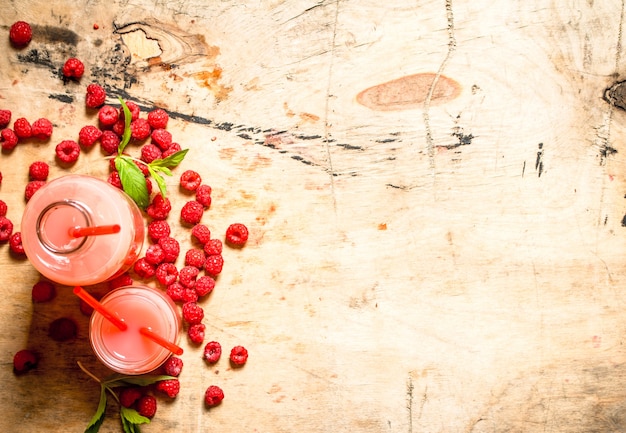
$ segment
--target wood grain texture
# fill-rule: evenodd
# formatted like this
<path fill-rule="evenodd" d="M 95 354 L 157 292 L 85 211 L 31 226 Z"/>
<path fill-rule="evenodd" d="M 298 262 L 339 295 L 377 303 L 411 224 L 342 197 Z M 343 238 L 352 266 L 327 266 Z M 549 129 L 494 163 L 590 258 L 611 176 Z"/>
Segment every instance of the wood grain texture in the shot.
<path fill-rule="evenodd" d="M 0 156 L 0 198 L 9 204 L 9 217 L 20 220 L 28 164 L 38 158 L 52 163 L 52 177 L 67 172 L 54 164 L 53 146 L 94 119 L 82 106 L 84 85 L 94 80 L 106 86 L 112 102 L 120 95 L 147 109 L 158 105 L 171 112 L 170 132 L 191 153 L 183 166 L 198 169 L 213 187 L 213 205 L 203 220 L 218 234 L 236 219 L 251 227 L 251 240 L 243 250 L 226 250 L 224 271 L 206 306 L 208 337 L 226 346 L 245 345 L 252 355 L 244 369 L 233 370 L 223 361 L 212 367 L 203 363 L 200 350 L 186 343 L 181 395 L 162 406 L 146 432 L 228 430 L 271 432 L 584 432 L 619 431 L 625 429 L 624 394 L 624 216 L 626 212 L 624 158 L 626 112 L 602 99 L 606 90 L 624 78 L 623 2 L 586 0 L 542 2 L 434 1 L 266 1 L 256 2 L 149 1 L 67 2 L 11 1 L 0 19 L 2 33 L 18 18 L 32 22 L 37 30 L 30 46 L 17 52 L 0 36 L 0 108 L 12 108 L 15 117 L 50 117 L 56 128 L 50 143 L 30 142 Z M 96 406 L 98 388 L 75 366 L 78 360 L 99 374 L 107 374 L 92 356 L 86 336 L 87 322 L 70 291 L 62 291 L 51 304 L 32 305 L 29 288 L 39 277 L 27 262 L 9 256 L 6 245 L 0 247 L 0 271 L 4 277 L 0 344 L 3 415 L 0 431 L 82 431 Z M 394 111 L 374 111 L 356 101 L 365 89 L 418 73 L 451 78 L 462 89 L 455 98 L 436 104 L 430 87 L 421 105 Z M 48 323 L 60 316 L 72 316 L 79 324 L 79 339 L 62 345 L 47 338 Z M 16 378 L 11 371 L 12 354 L 27 345 L 44 354 L 38 370 Z M 108 167 L 98 150 L 84 152 L 71 171 L 105 177 Z M 81 57 L 89 67 L 81 83 L 62 83 L 59 66 L 70 55 Z M 224 404 L 210 411 L 202 406 L 202 394 L 210 383 L 224 387 Z M 120 431 L 113 404 L 102 432 Z M 189 236 L 172 217 L 176 236 Z M 173 216 L 185 201 L 182 196 L 175 201 Z M 52 404 L 47 388 L 64 404 Z"/>

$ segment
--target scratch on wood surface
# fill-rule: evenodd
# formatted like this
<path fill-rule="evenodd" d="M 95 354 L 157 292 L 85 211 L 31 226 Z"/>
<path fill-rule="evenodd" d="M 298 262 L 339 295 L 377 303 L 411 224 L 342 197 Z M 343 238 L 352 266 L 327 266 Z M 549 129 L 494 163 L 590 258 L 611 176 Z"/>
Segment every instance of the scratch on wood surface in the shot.
<path fill-rule="evenodd" d="M 413 393 L 414 387 L 413 382 L 411 377 L 409 376 L 407 383 L 407 399 L 408 421 L 408 433 L 412 433 L 413 431 L 412 418 L 413 420 Z"/>

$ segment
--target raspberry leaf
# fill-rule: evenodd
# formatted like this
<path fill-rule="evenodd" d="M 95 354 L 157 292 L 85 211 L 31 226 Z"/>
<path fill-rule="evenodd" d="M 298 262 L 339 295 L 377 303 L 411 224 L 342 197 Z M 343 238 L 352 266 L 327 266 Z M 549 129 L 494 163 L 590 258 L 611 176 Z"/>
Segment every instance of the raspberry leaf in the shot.
<path fill-rule="evenodd" d="M 158 167 L 174 168 L 180 164 L 185 157 L 189 149 L 183 149 L 165 158 L 153 160 L 149 165 L 155 168 Z"/>
<path fill-rule="evenodd" d="M 134 409 L 121 406 L 120 411 L 120 416 L 122 421 L 122 425 L 125 433 L 140 433 L 139 424 L 145 424 L 150 423 L 150 419 L 141 415 Z"/>
<path fill-rule="evenodd" d="M 129 142 L 131 137 L 132 132 L 130 127 L 132 115 L 128 107 L 120 96 L 119 100 L 122 107 L 124 113 L 124 117 L 125 125 L 123 135 L 119 145 L 118 146 L 118 154 L 121 155 L 124 149 Z"/>
<path fill-rule="evenodd" d="M 101 386 L 100 400 L 96 412 L 89 423 L 84 433 L 97 433 L 99 430 L 104 420 L 105 416 L 105 412 L 107 403 L 106 390 L 106 386 Z"/>
<path fill-rule="evenodd" d="M 163 178 L 158 172 L 157 170 L 150 165 L 148 165 L 148 170 L 151 175 L 155 180 L 162 196 L 163 196 L 164 199 L 166 197 L 167 187 L 165 182 Z"/>
<path fill-rule="evenodd" d="M 149 204 L 149 194 L 147 189 L 146 180 L 141 170 L 130 158 L 119 154 L 115 159 L 115 165 L 120 177 L 123 189 L 137 204 L 140 208 L 145 209 Z"/>

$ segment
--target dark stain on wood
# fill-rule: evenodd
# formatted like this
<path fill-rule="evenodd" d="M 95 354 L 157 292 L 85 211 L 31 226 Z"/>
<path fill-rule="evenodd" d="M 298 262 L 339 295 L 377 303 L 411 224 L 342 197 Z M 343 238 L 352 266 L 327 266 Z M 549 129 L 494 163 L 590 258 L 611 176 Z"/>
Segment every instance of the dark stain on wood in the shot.
<path fill-rule="evenodd" d="M 604 100 L 611 105 L 622 110 L 626 110 L 626 81 L 619 81 L 614 83 L 609 87 L 604 90 L 603 97 Z"/>
<path fill-rule="evenodd" d="M 38 42 L 43 41 L 53 43 L 64 43 L 69 45 L 76 46 L 80 39 L 79 35 L 68 28 L 45 25 L 39 25 L 33 24 L 32 27 L 34 40 Z"/>
<path fill-rule="evenodd" d="M 421 108 L 428 98 L 432 87 L 436 83 L 430 98 L 430 105 L 445 103 L 452 100 L 459 96 L 461 89 L 460 84 L 451 78 L 433 73 L 420 73 L 406 76 L 373 86 L 362 91 L 357 95 L 357 102 L 371 109 L 381 111 L 391 111 Z"/>

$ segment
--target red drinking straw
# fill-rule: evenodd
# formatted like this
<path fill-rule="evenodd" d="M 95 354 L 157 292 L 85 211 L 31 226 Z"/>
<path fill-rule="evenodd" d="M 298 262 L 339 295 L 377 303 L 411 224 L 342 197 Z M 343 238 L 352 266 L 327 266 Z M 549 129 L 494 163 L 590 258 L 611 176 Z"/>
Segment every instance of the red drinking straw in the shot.
<path fill-rule="evenodd" d="M 168 350 L 173 353 L 177 355 L 183 355 L 183 349 L 175 344 L 168 341 L 159 335 L 155 333 L 150 329 L 146 327 L 140 328 L 140 333 Z"/>
<path fill-rule="evenodd" d="M 127 325 L 114 313 L 110 311 L 99 302 L 80 286 L 74 286 L 73 293 L 83 300 L 98 312 L 104 316 L 108 320 L 122 331 L 124 331 L 127 329 Z"/>
<path fill-rule="evenodd" d="M 69 235 L 74 238 L 89 236 L 112 234 L 119 233 L 121 229 L 120 224 L 115 224 L 111 225 L 107 225 L 86 227 L 71 227 L 69 230 Z"/>

